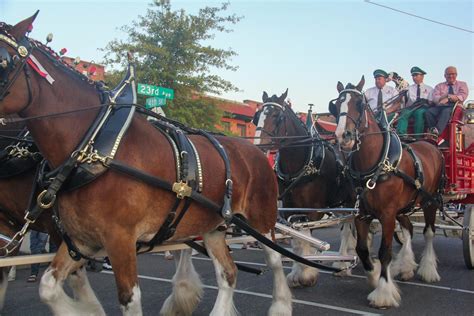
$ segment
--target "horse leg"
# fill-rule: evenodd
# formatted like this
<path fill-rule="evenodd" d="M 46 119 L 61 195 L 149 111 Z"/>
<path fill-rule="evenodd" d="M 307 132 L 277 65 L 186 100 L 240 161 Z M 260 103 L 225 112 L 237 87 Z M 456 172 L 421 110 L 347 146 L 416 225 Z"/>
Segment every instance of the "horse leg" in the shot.
<path fill-rule="evenodd" d="M 392 257 L 392 249 L 393 235 L 395 227 L 395 216 L 385 216 L 380 219 L 382 227 L 382 239 L 378 255 L 380 260 L 381 266 L 380 275 L 377 286 L 374 291 L 369 294 L 368 299 L 371 306 L 379 308 L 394 307 L 398 307 L 401 299 L 398 287 L 395 284 L 390 273 L 390 264 Z M 388 211 L 386 214 L 390 214 Z"/>
<path fill-rule="evenodd" d="M 357 237 L 356 252 L 360 259 L 367 274 L 367 279 L 370 286 L 374 288 L 376 287 L 379 279 L 380 273 L 380 261 L 373 262 L 370 258 L 370 250 L 368 246 L 369 233 L 369 229 L 370 223 L 366 220 L 362 219 L 358 216 L 354 219 L 355 227 L 356 225 Z"/>
<path fill-rule="evenodd" d="M 40 299 L 49 306 L 54 315 L 82 315 L 86 314 L 95 315 L 105 315 L 105 313 L 91 289 L 84 272 L 79 272 L 71 280 L 72 288 L 79 301 L 73 299 L 66 294 L 63 288 L 64 280 L 74 271 L 78 270 L 84 264 L 84 260 L 75 261 L 69 256 L 66 244 L 62 243 L 56 255 L 51 264 L 42 276 L 39 288 Z"/>
<path fill-rule="evenodd" d="M 414 271 L 417 267 L 414 254 L 412 248 L 412 243 L 411 243 L 413 232 L 413 226 L 408 216 L 404 215 L 398 215 L 397 218 L 400 224 L 403 236 L 404 242 L 401 249 L 397 255 L 392 265 L 391 269 L 392 277 L 394 277 L 400 274 L 400 278 L 403 280 L 407 280 L 411 279 L 414 275 Z"/>
<path fill-rule="evenodd" d="M 267 264 L 272 270 L 274 283 L 273 286 L 273 296 L 272 304 L 269 310 L 268 315 L 275 315 L 288 316 L 292 314 L 292 297 L 291 292 L 285 279 L 281 257 L 279 253 L 266 246 L 262 244 L 262 246 Z"/>
<path fill-rule="evenodd" d="M 292 266 L 292 270 L 287 276 L 287 281 L 289 286 L 293 288 L 300 287 L 309 287 L 315 285 L 319 274 L 319 270 L 318 269 L 307 266 L 295 261 Z M 315 254 L 315 250 L 310 243 L 294 237 L 292 240 L 292 247 L 295 254 L 302 257 Z M 300 231 L 300 232 L 306 235 L 311 236 L 311 231 L 308 229 Z"/>
<path fill-rule="evenodd" d="M 344 256 L 355 253 L 356 239 L 352 231 L 352 223 L 346 223 L 348 222 L 342 224 L 341 231 L 341 242 L 339 250 L 340 255 Z M 332 265 L 335 267 L 343 270 L 333 274 L 336 276 L 349 276 L 352 274 L 350 269 L 348 269 L 351 263 L 345 262 L 336 262 Z"/>
<path fill-rule="evenodd" d="M 436 211 L 432 208 L 424 209 L 425 227 L 423 232 L 425 241 L 425 246 L 417 273 L 425 282 L 436 282 L 441 280 L 440 276 L 437 271 L 437 257 L 434 250 L 433 243 L 433 239 L 435 235 L 435 227 Z"/>
<path fill-rule="evenodd" d="M 233 294 L 236 283 L 237 269 L 235 264 L 228 250 L 225 240 L 225 232 L 215 231 L 203 235 L 203 240 L 209 255 L 212 260 L 215 270 L 218 287 L 218 294 L 213 308 L 210 315 L 215 316 L 233 316 L 238 314 L 233 302 Z"/>
<path fill-rule="evenodd" d="M 138 283 L 137 268 L 136 241 L 133 236 L 121 229 L 114 230 L 114 236 L 106 240 L 104 246 L 113 269 L 118 293 L 118 297 L 123 316 L 124 315 L 142 315 L 141 298 L 141 291 Z"/>
<path fill-rule="evenodd" d="M 176 265 L 176 272 L 172 281 L 173 286 L 172 293 L 166 300 L 160 312 L 160 315 L 191 315 L 202 298 L 203 291 L 203 287 L 199 276 L 195 270 L 191 260 L 192 256 L 192 248 L 182 250 L 181 252 L 173 252 Z"/>

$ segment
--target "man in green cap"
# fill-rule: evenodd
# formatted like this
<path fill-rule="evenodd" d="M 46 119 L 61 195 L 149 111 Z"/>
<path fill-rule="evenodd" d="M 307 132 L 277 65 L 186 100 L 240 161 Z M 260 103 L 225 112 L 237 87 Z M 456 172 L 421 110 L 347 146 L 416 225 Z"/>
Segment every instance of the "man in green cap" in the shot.
<path fill-rule="evenodd" d="M 433 101 L 433 88 L 423 83 L 426 72 L 417 66 L 413 66 L 410 70 L 414 84 L 410 85 L 407 92 L 407 99 L 405 107 L 402 111 L 398 120 L 397 129 L 398 134 L 402 135 L 407 133 L 408 120 L 412 117 L 414 117 L 414 129 L 415 137 L 420 137 L 424 131 L 424 114 Z"/>
<path fill-rule="evenodd" d="M 376 69 L 373 74 L 375 79 L 375 87 L 370 88 L 365 91 L 365 96 L 368 103 L 372 110 L 377 111 L 382 107 L 383 103 L 399 94 L 396 89 L 390 86 L 386 85 L 387 80 L 388 76 L 387 72 L 381 69 Z M 392 107 L 388 107 L 386 110 L 388 114 L 396 110 L 396 108 Z"/>

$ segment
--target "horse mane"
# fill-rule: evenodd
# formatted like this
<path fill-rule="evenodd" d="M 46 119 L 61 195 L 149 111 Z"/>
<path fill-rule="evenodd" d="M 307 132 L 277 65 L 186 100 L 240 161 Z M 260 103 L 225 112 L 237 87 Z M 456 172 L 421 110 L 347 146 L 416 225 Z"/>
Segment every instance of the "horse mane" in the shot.
<path fill-rule="evenodd" d="M 30 43 L 35 46 L 35 48 L 51 61 L 52 61 L 55 66 L 58 66 L 65 70 L 69 73 L 73 75 L 75 78 L 85 82 L 92 86 L 101 85 L 104 83 L 95 81 L 91 79 L 77 70 L 72 66 L 64 61 L 64 59 L 52 49 L 48 46 L 36 40 L 29 38 Z"/>
<path fill-rule="evenodd" d="M 287 109 L 291 116 L 292 120 L 294 120 L 298 122 L 307 132 L 309 132 L 307 127 L 306 126 L 306 125 L 296 114 L 286 101 L 281 102 L 283 103 L 282 106 Z M 279 103 L 278 101 L 279 97 L 275 94 L 271 96 L 273 97 L 268 98 L 266 102 L 270 102 Z"/>

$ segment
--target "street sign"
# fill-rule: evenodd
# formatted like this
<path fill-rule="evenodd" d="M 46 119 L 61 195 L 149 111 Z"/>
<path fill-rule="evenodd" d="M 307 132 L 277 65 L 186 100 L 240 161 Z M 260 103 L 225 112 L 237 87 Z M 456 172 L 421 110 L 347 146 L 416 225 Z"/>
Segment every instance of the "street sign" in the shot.
<path fill-rule="evenodd" d="M 146 99 L 146 108 L 150 108 L 164 106 L 166 105 L 166 99 L 162 97 L 152 97 Z"/>
<path fill-rule="evenodd" d="M 137 92 L 138 94 L 157 97 L 162 97 L 170 100 L 174 99 L 174 90 L 172 89 L 156 86 L 146 84 L 138 83 Z"/>

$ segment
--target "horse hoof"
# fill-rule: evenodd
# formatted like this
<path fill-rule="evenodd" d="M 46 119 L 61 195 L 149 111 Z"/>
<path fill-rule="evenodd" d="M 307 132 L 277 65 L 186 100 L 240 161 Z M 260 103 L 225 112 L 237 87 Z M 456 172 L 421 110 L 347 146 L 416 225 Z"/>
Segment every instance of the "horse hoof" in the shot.
<path fill-rule="evenodd" d="M 287 282 L 289 287 L 292 288 L 298 288 L 311 287 L 315 285 L 317 281 L 317 275 L 315 276 L 307 277 L 309 276 L 302 277 L 304 276 L 292 275 L 291 274 L 287 276 Z"/>
<path fill-rule="evenodd" d="M 407 272 L 402 272 L 400 275 L 400 280 L 405 281 L 407 281 L 413 278 L 414 276 L 414 271 L 409 271 Z"/>

